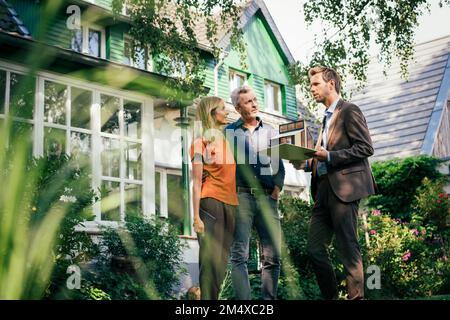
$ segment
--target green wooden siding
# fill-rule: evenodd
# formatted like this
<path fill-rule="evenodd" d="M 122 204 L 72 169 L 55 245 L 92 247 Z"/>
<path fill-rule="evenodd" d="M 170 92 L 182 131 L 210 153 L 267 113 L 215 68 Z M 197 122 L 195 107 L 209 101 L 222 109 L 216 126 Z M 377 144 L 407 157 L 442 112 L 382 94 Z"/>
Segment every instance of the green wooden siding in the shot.
<path fill-rule="evenodd" d="M 253 88 L 258 99 L 261 110 L 265 109 L 265 93 L 264 80 L 268 80 L 280 85 L 282 93 L 282 111 L 284 115 L 291 119 L 297 119 L 297 105 L 295 92 L 295 88 L 289 84 L 290 79 L 285 60 L 280 52 L 279 47 L 276 43 L 275 37 L 272 35 L 263 17 L 258 14 L 256 14 L 244 29 L 244 39 L 247 44 L 247 53 L 246 62 L 248 69 L 242 70 L 238 53 L 232 49 L 225 60 L 225 64 L 230 68 L 242 71 L 250 75 L 248 78 L 249 83 Z M 229 86 L 229 83 L 220 85 Z"/>
<path fill-rule="evenodd" d="M 19 15 L 20 18 L 27 28 L 30 33 L 34 38 L 36 36 L 38 27 L 42 23 L 40 11 L 40 5 L 34 0 L 8 0 L 8 2 L 16 11 Z"/>
<path fill-rule="evenodd" d="M 297 106 L 295 90 L 289 83 L 289 77 L 284 58 L 275 39 L 263 17 L 257 13 L 247 25 L 244 30 L 244 39 L 248 46 L 246 62 L 248 66 L 247 70 L 242 70 L 237 52 L 232 49 L 219 69 L 218 78 L 218 96 L 230 102 L 229 73 L 230 68 L 243 72 L 247 74 L 249 83 L 254 89 L 262 111 L 265 106 L 265 98 L 264 79 L 280 84 L 282 92 L 282 110 L 284 115 L 292 119 L 297 119 Z M 54 17 L 46 17 L 45 22 L 50 24 L 43 40 L 51 45 L 67 48 L 71 47 L 72 31 L 67 29 L 66 25 L 67 15 L 64 10 Z M 34 38 L 36 35 L 38 26 L 43 22 L 42 4 L 33 0 L 9 0 Z M 129 27 L 122 22 L 105 28 L 106 34 L 106 58 L 117 63 L 122 63 L 124 50 L 124 35 Z M 204 53 L 203 57 L 207 66 L 204 85 L 210 89 L 209 94 L 215 95 L 214 70 L 216 62 L 209 53 Z M 95 4 L 107 8 L 111 8 L 111 0 L 96 0 Z"/>
<path fill-rule="evenodd" d="M 55 16 L 49 24 L 48 30 L 46 36 L 46 40 L 49 44 L 57 46 L 68 49 L 71 48 L 71 41 L 75 30 L 69 30 L 66 25 L 66 17 L 62 16 Z"/>
<path fill-rule="evenodd" d="M 210 89 L 209 94 L 211 95 L 215 95 L 214 90 L 215 86 L 214 79 L 214 72 L 215 60 L 211 57 L 207 57 L 206 55 L 202 57 L 205 61 L 206 66 L 204 86 L 209 88 Z"/>
<path fill-rule="evenodd" d="M 226 64 L 222 64 L 219 69 L 218 76 L 218 96 L 225 100 L 226 101 L 231 101 L 230 99 L 229 84 L 229 68 Z"/>
<path fill-rule="evenodd" d="M 285 100 L 285 115 L 289 118 L 295 120 L 298 118 L 297 105 L 297 101 L 295 88 L 292 86 L 285 86 L 283 92 L 284 90 Z"/>
<path fill-rule="evenodd" d="M 256 74 L 265 79 L 282 84 L 289 84 L 289 76 L 285 64 L 281 55 L 274 43 L 261 17 L 256 14 L 244 29 L 244 39 L 247 44 L 247 54 L 246 65 L 247 63 L 249 73 Z M 233 68 L 240 69 L 239 57 L 237 52 L 235 50 L 231 50 L 229 55 L 226 59 L 226 63 Z"/>
<path fill-rule="evenodd" d="M 264 91 L 265 93 L 264 82 L 264 78 L 261 77 L 257 75 L 251 75 L 249 78 L 249 84 L 253 89 L 256 96 L 258 100 L 259 108 L 264 111 L 265 102 Z"/>

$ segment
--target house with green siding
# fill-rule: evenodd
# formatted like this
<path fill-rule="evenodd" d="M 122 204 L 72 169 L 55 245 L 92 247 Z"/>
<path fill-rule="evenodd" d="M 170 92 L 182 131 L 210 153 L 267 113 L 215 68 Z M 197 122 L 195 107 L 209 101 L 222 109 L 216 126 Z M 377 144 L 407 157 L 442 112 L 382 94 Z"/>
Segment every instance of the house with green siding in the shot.
<path fill-rule="evenodd" d="M 115 225 L 123 220 L 128 212 L 139 212 L 146 216 L 156 215 L 168 219 L 179 228 L 180 235 L 190 244 L 184 256 L 190 275 L 183 282 L 185 289 L 196 284 L 198 276 L 198 244 L 192 226 L 192 207 L 189 201 L 189 166 L 183 167 L 183 152 L 191 141 L 191 130 L 179 126 L 180 116 L 194 118 L 195 107 L 178 108 L 166 102 L 166 94 L 174 90 L 165 83 L 167 76 L 155 70 L 152 59 L 136 58 L 130 51 L 130 39 L 127 33 L 130 27 L 130 19 L 124 14 L 114 19 L 111 9 L 111 0 L 71 1 L 52 1 L 56 6 L 48 6 L 49 1 L 21 0 L 0 0 L 0 125 L 8 115 L 13 115 L 14 125 L 25 131 L 33 143 L 33 156 L 42 156 L 57 152 L 64 152 L 88 161 L 92 171 L 92 186 L 94 190 L 101 189 L 118 196 L 117 206 L 106 206 L 100 201 L 94 205 L 95 220 L 86 223 L 86 232 L 97 233 L 100 225 Z M 235 121 L 238 117 L 230 100 L 230 92 L 239 85 L 247 84 L 253 87 L 258 99 L 262 120 L 276 126 L 297 119 L 297 101 L 294 87 L 290 85 L 288 67 L 294 60 L 263 1 L 248 1 L 242 8 L 240 22 L 247 48 L 246 68 L 242 68 L 237 51 L 230 46 L 230 35 L 223 31 L 219 39 L 220 59 L 214 59 L 206 38 L 205 26 L 197 26 L 197 36 L 202 56 L 207 65 L 204 87 L 208 95 L 215 95 L 224 99 L 230 112 L 228 121 Z M 309 177 L 286 163 L 285 193 L 307 197 Z M 70 29 L 70 17 L 77 9 L 81 15 L 81 29 Z M 189 93 L 177 92 L 186 101 L 192 98 Z"/>

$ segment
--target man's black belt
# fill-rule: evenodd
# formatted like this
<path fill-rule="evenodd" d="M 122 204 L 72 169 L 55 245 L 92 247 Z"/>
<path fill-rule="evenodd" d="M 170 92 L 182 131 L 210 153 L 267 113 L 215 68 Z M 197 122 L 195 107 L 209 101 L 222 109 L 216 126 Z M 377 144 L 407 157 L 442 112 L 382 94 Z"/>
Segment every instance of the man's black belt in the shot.
<path fill-rule="evenodd" d="M 237 192 L 240 193 L 248 193 L 253 195 L 257 195 L 264 194 L 271 195 L 273 191 L 274 190 L 266 189 L 256 188 L 240 187 L 238 186 L 237 188 Z"/>

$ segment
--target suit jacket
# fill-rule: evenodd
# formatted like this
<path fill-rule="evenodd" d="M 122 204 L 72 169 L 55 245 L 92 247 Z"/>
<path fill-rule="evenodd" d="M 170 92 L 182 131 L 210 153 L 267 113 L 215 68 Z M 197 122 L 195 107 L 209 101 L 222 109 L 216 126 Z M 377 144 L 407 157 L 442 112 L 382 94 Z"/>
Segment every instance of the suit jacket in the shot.
<path fill-rule="evenodd" d="M 353 104 L 340 99 L 337 104 L 332 116 L 328 132 L 327 149 L 330 154 L 330 161 L 327 165 L 328 176 L 331 187 L 336 196 L 343 202 L 352 202 L 371 195 L 375 193 L 376 187 L 368 160 L 369 156 L 373 155 L 374 150 L 366 121 L 359 107 Z M 314 159 L 308 163 L 312 169 L 312 181 L 311 185 L 313 198 L 315 199 L 318 185 L 317 168 L 317 159 Z M 316 149 L 320 147 L 322 139 L 322 129 L 317 142 Z"/>

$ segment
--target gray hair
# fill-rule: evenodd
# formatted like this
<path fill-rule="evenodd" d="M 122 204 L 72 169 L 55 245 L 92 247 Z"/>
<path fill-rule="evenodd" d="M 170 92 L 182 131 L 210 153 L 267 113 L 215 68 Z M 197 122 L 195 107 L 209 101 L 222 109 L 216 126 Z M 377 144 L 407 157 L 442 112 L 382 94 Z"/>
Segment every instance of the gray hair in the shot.
<path fill-rule="evenodd" d="M 244 94 L 250 92 L 248 91 L 253 91 L 251 87 L 247 85 L 243 85 L 233 90 L 231 94 L 231 99 L 233 106 L 237 107 L 239 103 L 239 100 L 240 94 Z"/>

